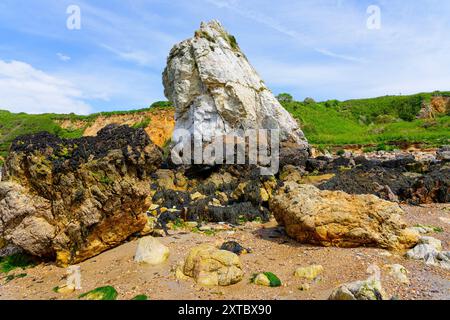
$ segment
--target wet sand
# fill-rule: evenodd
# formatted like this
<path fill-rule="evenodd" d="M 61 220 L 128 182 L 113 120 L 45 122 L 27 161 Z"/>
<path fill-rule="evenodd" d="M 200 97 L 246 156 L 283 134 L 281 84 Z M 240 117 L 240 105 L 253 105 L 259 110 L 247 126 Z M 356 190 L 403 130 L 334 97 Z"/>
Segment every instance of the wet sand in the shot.
<path fill-rule="evenodd" d="M 388 295 L 401 299 L 450 299 L 450 271 L 437 267 L 424 265 L 424 262 L 407 260 L 401 253 L 389 253 L 385 250 L 373 248 L 357 248 L 351 249 L 318 247 L 300 244 L 279 232 L 276 221 L 267 224 L 249 223 L 237 229 L 218 232 L 214 235 L 208 235 L 188 232 L 184 230 L 171 231 L 170 237 L 159 238 L 171 251 L 168 261 L 158 266 L 141 265 L 132 261 L 137 245 L 136 239 L 81 263 L 82 289 L 67 295 L 56 293 L 51 289 L 65 284 L 66 269 L 57 267 L 52 264 L 43 264 L 24 270 L 14 270 L 11 274 L 27 273 L 26 277 L 5 283 L 4 279 L 0 281 L 0 299 L 77 299 L 78 295 L 101 286 L 111 285 L 119 292 L 118 299 L 130 299 L 139 294 L 146 294 L 150 300 L 171 299 L 191 300 L 196 299 L 253 299 L 257 300 L 274 299 L 327 299 L 333 289 L 342 283 L 367 279 L 366 269 L 371 264 L 376 264 L 382 269 L 382 285 Z M 219 246 L 228 239 L 238 241 L 242 246 L 251 248 L 253 252 L 241 256 L 245 274 L 244 280 L 237 284 L 227 287 L 215 287 L 209 288 L 196 285 L 193 280 L 177 280 L 173 272 L 178 262 L 183 260 L 190 248 L 201 243 L 210 243 Z M 418 224 L 431 225 L 443 228 L 443 232 L 428 234 L 443 241 L 443 250 L 449 250 L 450 232 L 450 225 L 439 217 L 450 218 L 450 204 L 443 205 L 426 205 L 418 207 L 403 206 L 406 212 L 404 219 L 410 227 Z M 250 278 L 254 272 L 272 271 L 281 279 L 283 286 L 276 288 L 261 287 L 250 283 Z M 315 281 L 305 281 L 294 278 L 293 273 L 297 267 L 311 264 L 322 264 L 325 272 Z M 400 284 L 386 272 L 385 265 L 395 263 L 403 265 L 409 272 L 410 285 Z M 310 290 L 301 292 L 298 288 L 303 283 L 309 283 Z"/>

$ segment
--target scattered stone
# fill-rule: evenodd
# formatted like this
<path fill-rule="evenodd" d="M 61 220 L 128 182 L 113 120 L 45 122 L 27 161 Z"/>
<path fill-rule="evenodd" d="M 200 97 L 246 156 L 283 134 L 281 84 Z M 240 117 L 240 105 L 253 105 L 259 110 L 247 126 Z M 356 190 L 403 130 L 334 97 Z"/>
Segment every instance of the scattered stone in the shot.
<path fill-rule="evenodd" d="M 357 281 L 350 283 L 341 285 L 333 291 L 328 300 L 387 300 L 387 296 L 382 287 L 380 279 L 380 275 L 381 273 L 379 267 L 375 265 L 370 265 L 367 271 L 372 274 L 367 280 L 361 281 Z"/>
<path fill-rule="evenodd" d="M 301 291 L 309 291 L 310 289 L 310 285 L 308 283 L 304 283 L 300 285 L 298 289 Z"/>
<path fill-rule="evenodd" d="M 189 229 L 190 230 L 198 227 L 198 222 L 192 221 L 186 221 L 184 224 L 185 228 Z"/>
<path fill-rule="evenodd" d="M 271 283 L 268 277 L 263 273 L 259 273 L 254 277 L 253 282 L 254 284 L 264 286 L 270 287 L 271 285 Z"/>
<path fill-rule="evenodd" d="M 252 283 L 263 286 L 273 287 L 277 287 L 281 286 L 281 281 L 274 273 L 270 272 L 261 272 L 263 273 L 254 274 L 251 280 Z"/>
<path fill-rule="evenodd" d="M 441 251 L 442 249 L 442 244 L 441 240 L 432 237 L 426 236 L 421 236 L 418 243 L 420 244 L 424 244 L 429 245 L 433 247 L 438 251 Z"/>
<path fill-rule="evenodd" d="M 212 226 L 210 225 L 203 225 L 198 228 L 200 232 L 201 231 L 210 231 L 212 230 Z"/>
<path fill-rule="evenodd" d="M 76 289 L 74 285 L 64 285 L 59 287 L 59 286 L 54 288 L 53 291 L 57 293 L 64 294 L 68 294 L 73 293 Z"/>
<path fill-rule="evenodd" d="M 316 279 L 319 275 L 323 273 L 324 269 L 322 265 L 312 265 L 310 266 L 297 268 L 294 274 L 295 276 L 299 278 L 303 278 L 308 280 L 312 280 Z"/>
<path fill-rule="evenodd" d="M 381 256 L 386 257 L 390 257 L 393 255 L 388 251 L 383 251 L 378 254 Z"/>
<path fill-rule="evenodd" d="M 437 159 L 440 160 L 449 162 L 450 160 L 450 145 L 447 145 L 437 150 L 436 155 Z"/>
<path fill-rule="evenodd" d="M 437 255 L 438 252 L 434 246 L 427 244 L 419 244 L 407 252 L 406 255 L 409 259 L 420 260 L 425 260 L 429 255 L 433 256 Z"/>
<path fill-rule="evenodd" d="M 237 242 L 235 241 L 229 241 L 224 243 L 223 243 L 220 249 L 232 252 L 238 255 L 249 253 L 251 252 L 251 250 L 243 247 Z"/>
<path fill-rule="evenodd" d="M 183 274 L 192 278 L 197 282 L 197 284 L 208 286 L 227 286 L 237 283 L 243 279 L 243 274 L 242 265 L 237 255 L 231 252 L 223 250 L 220 250 L 208 244 L 203 244 L 191 249 L 185 260 L 182 270 Z"/>
<path fill-rule="evenodd" d="M 399 264 L 393 264 L 391 265 L 387 265 L 387 268 L 389 272 L 389 274 L 399 282 L 405 284 L 409 284 L 410 282 L 407 275 L 408 275 L 409 272 L 408 271 L 405 267 Z"/>
<path fill-rule="evenodd" d="M 207 197 L 199 192 L 196 192 L 192 194 L 191 193 L 190 197 L 192 201 L 200 200 L 205 198 Z"/>
<path fill-rule="evenodd" d="M 372 195 L 351 195 L 337 191 L 322 191 L 311 185 L 303 185 L 292 182 L 287 182 L 270 201 L 270 207 L 277 221 L 284 226 L 289 236 L 303 243 L 319 244 L 326 246 L 348 247 L 369 246 L 397 250 L 413 247 L 417 242 L 419 237 L 418 233 L 406 228 L 406 224 L 402 221 L 401 217 L 404 213 L 398 204 L 382 200 Z"/>
<path fill-rule="evenodd" d="M 450 224 L 450 218 L 444 217 L 439 217 L 440 221 L 441 221 L 447 224 Z"/>
<path fill-rule="evenodd" d="M 342 285 L 333 291 L 328 300 L 387 300 L 383 291 L 381 285 L 380 281 L 371 279 L 372 280 L 358 281 Z"/>
<path fill-rule="evenodd" d="M 446 269 L 450 269 L 450 251 L 441 252 L 442 248 L 442 244 L 440 240 L 430 237 L 421 237 L 418 245 L 417 245 L 406 253 L 406 257 L 410 259 L 418 260 L 422 260 L 428 265 L 438 266 Z"/>
<path fill-rule="evenodd" d="M 411 228 L 411 229 L 416 231 L 421 234 L 426 234 L 434 232 L 434 229 L 430 227 L 421 225 L 418 225 Z"/>
<path fill-rule="evenodd" d="M 152 265 L 157 265 L 162 263 L 166 261 L 170 253 L 169 248 L 168 248 L 162 244 L 156 239 L 150 236 L 146 236 L 148 237 L 141 238 L 138 243 L 136 253 L 134 259 L 135 262 L 142 263 L 146 263 Z"/>

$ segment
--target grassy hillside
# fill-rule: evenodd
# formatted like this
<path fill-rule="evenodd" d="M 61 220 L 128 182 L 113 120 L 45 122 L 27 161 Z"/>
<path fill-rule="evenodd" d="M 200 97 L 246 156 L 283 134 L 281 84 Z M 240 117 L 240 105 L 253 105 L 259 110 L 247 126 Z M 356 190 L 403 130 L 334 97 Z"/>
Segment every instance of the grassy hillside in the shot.
<path fill-rule="evenodd" d="M 149 108 L 137 110 L 125 111 L 104 112 L 93 114 L 86 116 L 71 114 L 45 114 L 33 115 L 22 113 L 17 114 L 2 110 L 0 110 L 0 157 L 6 157 L 11 143 L 16 137 L 21 135 L 46 131 L 64 138 L 76 138 L 82 136 L 85 128 L 74 129 L 70 130 L 61 128 L 57 123 L 58 120 L 85 121 L 86 127 L 95 120 L 99 116 L 107 116 L 130 114 L 137 113 L 150 110 Z M 169 102 L 155 102 L 150 108 L 156 109 L 163 108 L 171 108 Z M 144 122 L 136 125 L 137 127 L 144 126 Z"/>
<path fill-rule="evenodd" d="M 370 99 L 351 100 L 342 102 L 335 100 L 317 103 L 309 99 L 304 102 L 290 101 L 282 101 L 283 106 L 296 118 L 302 123 L 302 127 L 307 137 L 312 144 L 320 145 L 373 144 L 386 144 L 397 141 L 420 142 L 432 145 L 448 144 L 450 137 L 450 114 L 438 116 L 434 119 L 421 120 L 415 119 L 423 103 L 429 103 L 434 93 L 423 93 L 409 96 L 389 96 Z M 442 92 L 438 95 L 450 96 L 450 92 Z"/>
<path fill-rule="evenodd" d="M 423 93 L 407 96 L 388 96 L 376 98 L 342 101 L 333 100 L 317 103 L 310 98 L 303 102 L 293 101 L 289 95 L 285 95 L 282 104 L 293 116 L 299 120 L 307 137 L 312 144 L 325 147 L 353 144 L 368 145 L 378 145 L 381 149 L 389 148 L 388 144 L 392 142 L 404 141 L 409 142 L 420 142 L 431 145 L 441 145 L 450 143 L 450 114 L 440 116 L 435 119 L 423 120 L 417 120 L 416 116 L 420 110 L 423 102 L 429 103 L 433 95 L 450 96 L 450 92 L 441 92 L 437 93 Z M 85 128 L 100 116 L 108 116 L 138 113 L 149 109 L 112 112 L 105 112 L 84 116 L 72 114 L 63 115 L 59 114 L 51 114 L 31 115 L 23 113 L 16 114 L 0 110 L 0 157 L 6 157 L 11 141 L 16 137 L 20 135 L 45 131 L 67 138 L 81 137 Z M 84 121 L 87 126 L 76 129 L 63 129 L 57 124 L 58 120 Z M 170 103 L 166 102 L 158 102 L 149 107 L 154 109 L 165 108 L 171 108 Z M 137 123 L 136 128 L 148 125 L 147 123 Z"/>

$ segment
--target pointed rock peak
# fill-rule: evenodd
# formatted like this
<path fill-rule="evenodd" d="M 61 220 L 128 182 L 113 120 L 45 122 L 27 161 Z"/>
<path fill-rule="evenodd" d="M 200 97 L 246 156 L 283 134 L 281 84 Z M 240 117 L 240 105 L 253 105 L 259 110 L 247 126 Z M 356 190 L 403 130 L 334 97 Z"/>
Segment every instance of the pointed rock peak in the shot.
<path fill-rule="evenodd" d="M 209 22 L 201 22 L 200 29 L 195 32 L 195 38 L 201 38 L 206 40 L 212 43 L 217 43 L 220 39 L 224 40 L 224 43 L 228 45 L 231 49 L 236 51 L 240 50 L 235 37 L 227 32 L 223 25 L 217 20 L 212 20 Z"/>
<path fill-rule="evenodd" d="M 235 38 L 227 32 L 220 22 L 214 20 L 207 23 L 202 23 L 200 29 L 195 32 L 195 36 L 175 45 L 171 51 L 163 77 L 166 97 L 174 104 L 176 111 L 176 129 L 185 129 L 191 133 L 202 137 L 203 142 L 212 142 L 218 136 L 230 134 L 238 130 L 279 129 L 282 142 L 291 141 L 295 145 L 304 150 L 308 148 L 308 143 L 296 120 L 285 110 L 265 84 L 239 47 Z"/>

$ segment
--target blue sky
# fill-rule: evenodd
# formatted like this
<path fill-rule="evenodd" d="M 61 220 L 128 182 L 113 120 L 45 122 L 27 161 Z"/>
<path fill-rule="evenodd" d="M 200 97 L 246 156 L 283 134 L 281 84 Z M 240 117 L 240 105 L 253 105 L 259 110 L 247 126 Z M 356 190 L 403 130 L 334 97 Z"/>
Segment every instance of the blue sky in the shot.
<path fill-rule="evenodd" d="M 450 1 L 426 0 L 409 1 L 399 0 L 306 0 L 302 1 L 282 0 L 273 1 L 263 0 L 127 0 L 68 1 L 62 0 L 0 0 L 0 109 L 33 113 L 52 112 L 85 114 L 98 111 L 121 110 L 146 107 L 156 100 L 164 100 L 161 76 L 170 48 L 176 43 L 192 36 L 202 20 L 218 19 L 235 36 L 246 55 L 274 93 L 291 92 L 297 100 L 312 97 L 317 100 L 369 97 L 391 94 L 405 94 L 425 91 L 450 90 Z M 81 10 L 81 30 L 68 30 L 66 26 L 68 5 L 78 5 Z M 366 23 L 369 16 L 366 9 L 371 5 L 377 5 L 381 10 L 381 28 L 376 30 L 368 29 Z"/>

